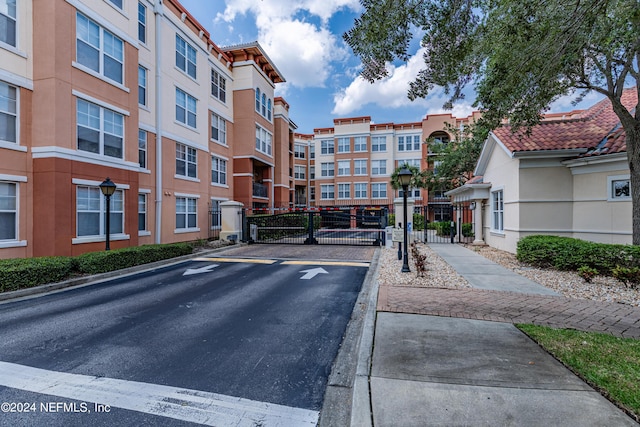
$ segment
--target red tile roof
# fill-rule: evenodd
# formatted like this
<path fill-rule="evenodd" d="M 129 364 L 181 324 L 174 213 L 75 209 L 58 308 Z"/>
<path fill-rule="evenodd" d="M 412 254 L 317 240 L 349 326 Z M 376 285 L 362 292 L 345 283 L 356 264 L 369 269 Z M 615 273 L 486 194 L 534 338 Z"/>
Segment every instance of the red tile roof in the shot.
<path fill-rule="evenodd" d="M 573 114 L 571 119 L 561 120 L 546 120 L 531 128 L 531 133 L 527 136 L 522 130 L 514 133 L 509 125 L 497 129 L 493 132 L 509 151 L 514 152 L 575 149 L 581 148 L 590 150 L 587 155 L 605 154 L 626 151 L 625 134 L 620 125 L 620 121 L 613 111 L 611 103 L 607 97 L 579 114 Z M 621 101 L 630 111 L 636 107 L 638 101 L 636 87 L 624 90 Z"/>

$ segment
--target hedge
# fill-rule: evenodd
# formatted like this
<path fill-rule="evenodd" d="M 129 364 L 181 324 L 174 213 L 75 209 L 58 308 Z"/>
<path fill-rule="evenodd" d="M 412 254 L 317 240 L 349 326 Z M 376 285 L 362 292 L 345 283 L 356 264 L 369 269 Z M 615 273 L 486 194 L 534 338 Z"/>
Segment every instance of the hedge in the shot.
<path fill-rule="evenodd" d="M 147 245 L 107 251 L 87 253 L 76 257 L 45 257 L 12 259 L 0 260 L 0 292 L 10 291 L 37 286 L 43 284 L 59 282 L 68 279 L 74 275 L 102 273 L 176 257 L 193 253 L 193 247 L 189 242 L 163 245 Z"/>
<path fill-rule="evenodd" d="M 601 275 L 614 275 L 615 269 L 637 269 L 640 265 L 640 246 L 616 244 L 595 243 L 573 238 L 553 236 L 533 235 L 521 239 L 517 245 L 517 260 L 532 265 L 546 268 L 550 267 L 562 270 L 571 270 L 576 271 L 582 267 L 595 268 Z"/>

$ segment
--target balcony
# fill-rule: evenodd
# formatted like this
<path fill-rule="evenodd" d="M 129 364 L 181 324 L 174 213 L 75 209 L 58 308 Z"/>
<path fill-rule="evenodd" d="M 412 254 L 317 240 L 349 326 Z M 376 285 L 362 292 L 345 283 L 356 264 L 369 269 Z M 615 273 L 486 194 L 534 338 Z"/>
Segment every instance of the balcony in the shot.
<path fill-rule="evenodd" d="M 253 182 L 253 196 L 256 197 L 268 198 L 267 190 L 267 186 L 263 184 Z"/>

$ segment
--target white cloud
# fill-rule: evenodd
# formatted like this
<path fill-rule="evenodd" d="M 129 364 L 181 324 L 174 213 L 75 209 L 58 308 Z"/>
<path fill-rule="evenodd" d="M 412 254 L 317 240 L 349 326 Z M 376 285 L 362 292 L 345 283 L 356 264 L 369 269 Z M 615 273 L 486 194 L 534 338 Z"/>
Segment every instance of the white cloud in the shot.
<path fill-rule="evenodd" d="M 258 40 L 276 66 L 283 74 L 289 85 L 300 88 L 311 87 L 324 87 L 326 81 L 333 72 L 331 64 L 346 58 L 348 53 L 339 41 L 338 37 L 328 30 L 328 20 L 335 13 L 345 7 L 358 12 L 361 8 L 358 0 L 292 0 L 288 1 L 278 0 L 234 0 L 228 2 L 223 13 L 217 14 L 216 21 L 232 23 L 237 16 L 252 13 L 256 18 L 256 25 L 258 29 Z M 306 20 L 301 16 L 318 17 L 322 21 L 319 25 Z M 287 88 L 280 88 L 279 93 L 286 92 Z"/>
<path fill-rule="evenodd" d="M 575 99 L 577 94 L 574 94 L 561 97 L 555 101 L 551 104 L 548 112 L 552 113 L 556 113 L 569 112 L 573 110 L 582 109 L 586 109 L 603 99 L 603 95 L 593 91 L 590 91 L 584 98 L 582 102 L 575 106 L 572 104 Z"/>

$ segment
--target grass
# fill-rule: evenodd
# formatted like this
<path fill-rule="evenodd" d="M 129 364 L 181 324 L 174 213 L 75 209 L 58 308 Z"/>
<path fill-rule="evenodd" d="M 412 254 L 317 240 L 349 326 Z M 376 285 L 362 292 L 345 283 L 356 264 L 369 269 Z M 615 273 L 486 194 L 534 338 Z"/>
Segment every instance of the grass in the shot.
<path fill-rule="evenodd" d="M 638 421 L 640 420 L 640 340 L 628 338 L 621 338 L 602 333 L 587 332 L 565 329 L 555 329 L 543 326 L 529 325 L 515 325 L 589 384 L 631 415 Z"/>

